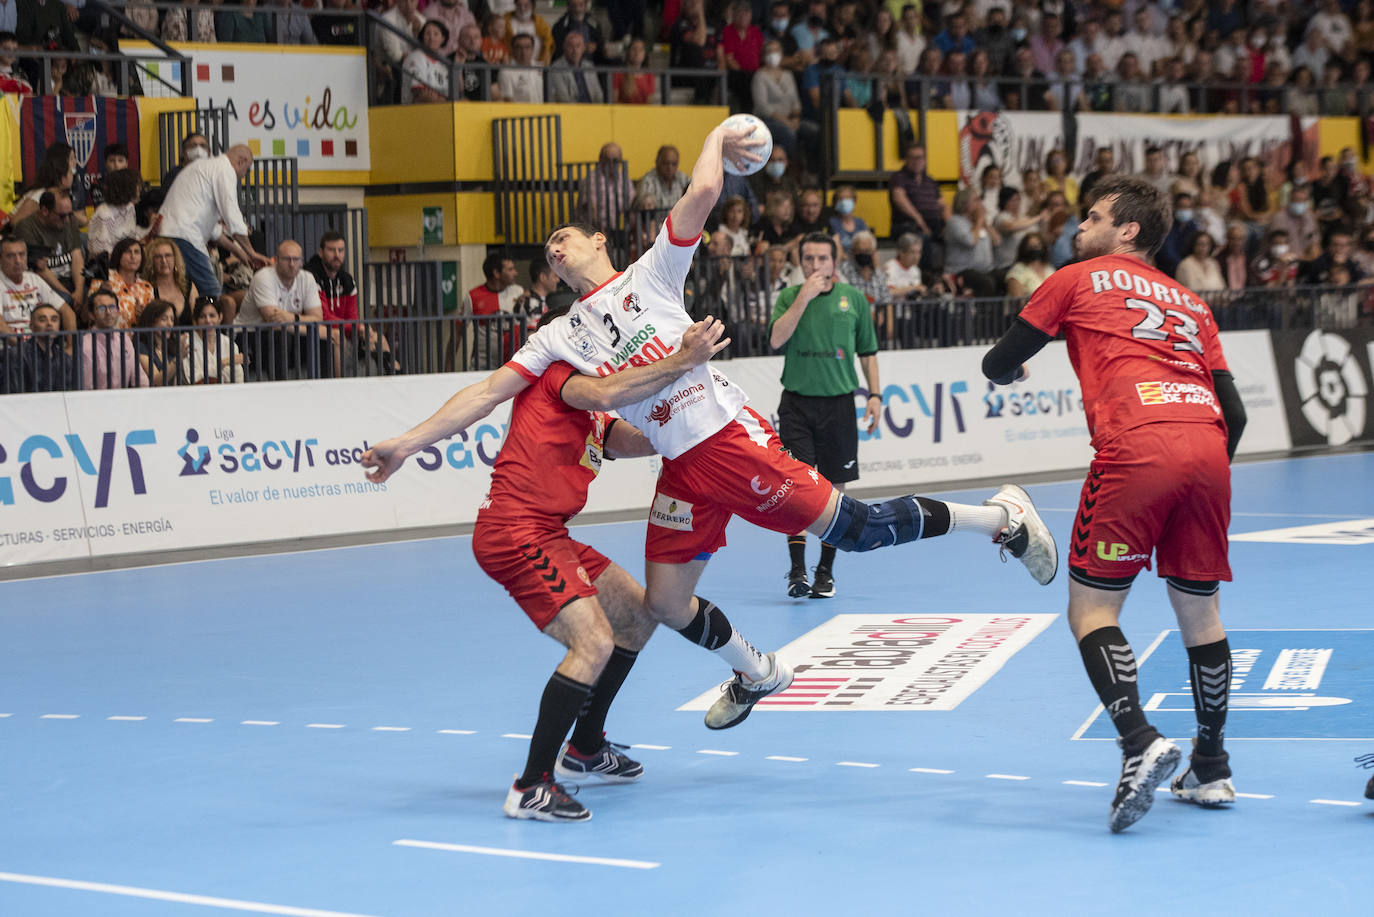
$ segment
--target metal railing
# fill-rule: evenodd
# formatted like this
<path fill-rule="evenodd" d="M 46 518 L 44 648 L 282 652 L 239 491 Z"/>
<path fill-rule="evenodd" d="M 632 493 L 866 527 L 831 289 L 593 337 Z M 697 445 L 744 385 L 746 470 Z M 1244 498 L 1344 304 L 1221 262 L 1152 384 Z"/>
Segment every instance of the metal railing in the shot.
<path fill-rule="evenodd" d="M 189 58 L 171 50 L 155 54 L 142 54 L 136 57 L 114 52 L 20 49 L 9 54 L 19 61 L 18 68 L 35 78 L 34 89 L 39 94 L 53 94 L 52 68 L 55 61 L 62 61 L 68 65 L 63 82 L 73 77 L 71 63 L 115 64 L 115 71 L 112 81 L 117 96 L 143 95 L 144 81 L 161 84 L 169 94 L 184 96 L 192 95 Z M 151 62 L 180 64 L 180 78 L 178 82 L 172 82 L 149 70 L 146 64 Z M 84 95 L 100 95 L 93 84 Z"/>
<path fill-rule="evenodd" d="M 158 131 L 161 172 L 165 175 L 171 168 L 180 162 L 182 141 L 190 134 L 197 133 L 204 135 L 210 144 L 210 156 L 219 155 L 230 146 L 228 108 L 206 107 L 187 111 L 159 112 L 158 117 Z"/>

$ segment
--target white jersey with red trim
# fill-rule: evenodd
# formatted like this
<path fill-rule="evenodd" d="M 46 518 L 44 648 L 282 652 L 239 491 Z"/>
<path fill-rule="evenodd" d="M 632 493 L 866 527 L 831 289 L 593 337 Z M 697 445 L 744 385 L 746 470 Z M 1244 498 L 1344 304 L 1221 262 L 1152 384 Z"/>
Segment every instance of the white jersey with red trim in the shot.
<path fill-rule="evenodd" d="M 515 354 L 507 365 L 529 381 L 537 380 L 549 365 L 562 359 L 584 374 L 602 376 L 658 361 L 675 352 L 692 320 L 684 308 L 684 284 L 700 237 L 687 241 L 672 238 L 671 220 L 666 221 L 652 247 L 633 264 L 579 299 L 567 313 L 539 330 Z M 660 454 L 674 459 L 723 428 L 747 402 L 747 395 L 708 363 L 698 366 L 646 399 L 618 409 L 617 413 L 643 431 Z"/>

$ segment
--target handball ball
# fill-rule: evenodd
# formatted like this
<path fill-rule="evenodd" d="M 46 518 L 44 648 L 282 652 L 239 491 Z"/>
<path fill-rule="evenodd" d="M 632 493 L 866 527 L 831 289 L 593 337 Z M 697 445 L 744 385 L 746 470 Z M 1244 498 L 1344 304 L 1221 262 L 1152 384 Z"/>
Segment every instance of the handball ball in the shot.
<path fill-rule="evenodd" d="M 752 175 L 760 171 L 768 161 L 773 148 L 773 139 L 771 133 L 762 120 L 751 114 L 735 114 L 726 119 L 721 126 L 732 128 L 752 128 L 752 133 L 748 139 L 764 141 L 762 146 L 754 148 L 753 152 L 761 157 L 759 161 L 748 163 L 744 169 L 739 168 L 726 157 L 723 164 L 724 170 L 731 175 L 744 176 Z"/>

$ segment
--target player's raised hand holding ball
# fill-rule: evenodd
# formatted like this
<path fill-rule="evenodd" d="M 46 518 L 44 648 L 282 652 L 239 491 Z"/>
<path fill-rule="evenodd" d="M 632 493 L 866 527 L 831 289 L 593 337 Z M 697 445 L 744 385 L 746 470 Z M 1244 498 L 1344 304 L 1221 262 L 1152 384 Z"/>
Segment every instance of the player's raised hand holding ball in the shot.
<path fill-rule="evenodd" d="M 746 176 L 754 174 L 761 170 L 771 156 L 773 141 L 771 133 L 762 120 L 751 114 L 738 114 L 728 117 L 720 126 L 723 141 L 722 150 L 723 168 L 728 174 Z"/>

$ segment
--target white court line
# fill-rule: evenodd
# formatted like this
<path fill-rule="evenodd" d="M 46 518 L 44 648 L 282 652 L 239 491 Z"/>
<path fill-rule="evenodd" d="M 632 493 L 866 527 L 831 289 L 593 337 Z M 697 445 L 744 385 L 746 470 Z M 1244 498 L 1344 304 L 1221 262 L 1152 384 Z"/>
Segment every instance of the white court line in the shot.
<path fill-rule="evenodd" d="M 68 889 L 204 906 L 232 910 L 279 915 L 290 917 L 368 917 L 365 915 L 223 898 L 204 896 L 146 888 L 4 872 L 0 872 L 0 881 Z"/>
<path fill-rule="evenodd" d="M 13 716 L 13 714 L 11 713 L 0 713 L 0 718 L 8 718 Z"/>
<path fill-rule="evenodd" d="M 374 726 L 371 731 L 388 732 L 401 732 L 410 731 L 412 727 L 382 726 Z"/>
<path fill-rule="evenodd" d="M 1160 633 L 1137 660 L 1137 667 L 1138 671 L 1173 629 L 1166 629 Z M 1071 741 L 1081 740 L 1082 735 L 1105 709 L 1100 703 L 1093 708 L 1095 709 L 1071 737 Z"/>
<path fill-rule="evenodd" d="M 548 853 L 457 844 L 452 844 L 405 839 L 393 841 L 393 845 L 458 852 L 536 860 L 610 866 L 638 869 L 657 869 L 661 864 L 656 862 L 614 858 L 595 857 Z"/>
<path fill-rule="evenodd" d="M 505 733 L 501 735 L 502 738 L 506 738 L 522 740 L 531 740 L 532 736 L 528 734 Z"/>
<path fill-rule="evenodd" d="M 80 715 L 76 714 L 43 714 L 40 718 L 45 719 L 68 720 L 73 720 L 79 718 Z"/>
<path fill-rule="evenodd" d="M 1065 780 L 1061 782 L 1065 785 L 1101 788 L 1109 785 L 1103 782 L 1076 780 Z"/>
<path fill-rule="evenodd" d="M 648 744 L 633 744 L 629 747 L 636 749 L 647 750 L 670 750 L 671 746 Z"/>
<path fill-rule="evenodd" d="M 1234 794 L 1238 798 L 1261 799 L 1272 799 L 1275 797 L 1271 794 L 1260 794 L 1237 792 Z"/>
<path fill-rule="evenodd" d="M 1352 807 L 1358 807 L 1363 806 L 1361 802 L 1355 801 L 1335 800 L 1318 798 L 1309 800 L 1310 803 L 1315 804 Z"/>
<path fill-rule="evenodd" d="M 909 772 L 946 775 L 956 773 L 952 770 L 917 767 L 909 768 Z"/>
<path fill-rule="evenodd" d="M 1016 781 L 1026 781 L 1032 778 L 1028 776 L 991 773 L 984 776 L 988 779 L 992 779 Z"/>
<path fill-rule="evenodd" d="M 766 756 L 766 760 L 770 760 L 788 762 L 805 762 L 809 760 L 808 758 L 802 757 L 775 755 Z"/>
<path fill-rule="evenodd" d="M 114 721 L 144 721 L 148 718 L 145 716 L 133 716 L 115 715 L 107 717 L 107 720 Z"/>
<path fill-rule="evenodd" d="M 172 722 L 187 723 L 210 723 L 214 720 L 210 718 L 202 718 L 180 717 L 182 718 L 177 718 Z"/>
<path fill-rule="evenodd" d="M 835 762 L 835 766 L 853 767 L 862 768 L 876 768 L 880 766 L 879 764 L 873 763 L 846 761 Z"/>
<path fill-rule="evenodd" d="M 263 726 L 273 726 L 280 725 L 280 721 L 243 720 L 240 725 Z"/>
<path fill-rule="evenodd" d="M 440 734 L 467 735 L 476 734 L 476 731 L 472 730 L 444 729 L 436 731 Z"/>
<path fill-rule="evenodd" d="M 736 756 L 740 753 L 733 751 L 729 751 L 706 749 L 700 749 L 697 753 L 702 755 L 725 756 Z"/>
<path fill-rule="evenodd" d="M 327 729 L 340 729 L 345 728 L 345 724 L 315 723 L 306 724 L 306 728 Z"/>

